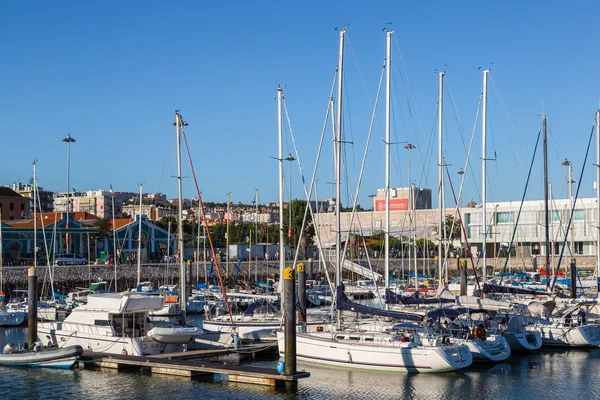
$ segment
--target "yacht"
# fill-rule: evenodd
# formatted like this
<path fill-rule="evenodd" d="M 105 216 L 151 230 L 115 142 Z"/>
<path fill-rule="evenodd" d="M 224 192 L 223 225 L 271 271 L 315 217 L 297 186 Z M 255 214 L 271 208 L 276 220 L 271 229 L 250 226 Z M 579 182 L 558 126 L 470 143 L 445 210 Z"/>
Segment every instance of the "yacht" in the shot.
<path fill-rule="evenodd" d="M 164 298 L 160 296 L 151 296 L 125 292 L 118 293 L 90 294 L 87 299 L 87 303 L 74 309 L 68 317 L 62 322 L 50 322 L 38 323 L 38 340 L 45 344 L 64 346 L 80 345 L 88 351 L 100 352 L 112 354 L 145 355 L 182 351 L 186 350 L 188 342 L 195 336 L 199 336 L 202 332 L 197 328 L 189 328 L 185 331 L 180 328 L 164 328 L 152 331 L 154 327 L 149 319 L 149 313 L 163 309 Z"/>

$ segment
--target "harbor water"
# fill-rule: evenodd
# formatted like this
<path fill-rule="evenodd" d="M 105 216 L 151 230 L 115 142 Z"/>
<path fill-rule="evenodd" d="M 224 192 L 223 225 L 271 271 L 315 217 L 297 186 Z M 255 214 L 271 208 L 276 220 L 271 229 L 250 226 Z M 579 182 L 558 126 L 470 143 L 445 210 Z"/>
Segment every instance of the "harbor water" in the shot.
<path fill-rule="evenodd" d="M 598 384 L 600 377 L 600 348 L 588 350 L 546 350 L 530 355 L 514 355 L 506 362 L 489 365 L 477 365 L 454 373 L 436 374 L 407 374 L 327 368 L 299 362 L 298 367 L 311 373 L 310 378 L 301 380 L 295 393 L 263 386 L 232 383 L 217 379 L 213 382 L 132 372 L 117 372 L 109 370 L 88 370 L 80 368 L 73 370 L 27 369 L 0 367 L 0 398 L 5 399 L 155 399 L 175 398 L 179 400 L 188 399 L 335 399 L 521 399 L 526 392 L 526 399 L 589 399 L 600 398 L 600 388 Z M 0 328 L 0 343 L 2 347 L 7 343 L 23 343 L 26 339 L 26 327 Z M 260 356 L 250 363 L 254 365 L 276 367 L 277 356 Z"/>

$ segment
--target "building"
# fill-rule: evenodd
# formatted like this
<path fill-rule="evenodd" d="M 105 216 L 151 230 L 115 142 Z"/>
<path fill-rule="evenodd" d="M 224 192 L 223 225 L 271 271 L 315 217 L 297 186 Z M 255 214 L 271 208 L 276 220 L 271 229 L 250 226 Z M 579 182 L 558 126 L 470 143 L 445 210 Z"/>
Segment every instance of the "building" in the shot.
<path fill-rule="evenodd" d="M 543 200 L 525 201 L 519 216 L 520 202 L 498 202 L 488 203 L 486 209 L 487 227 L 485 253 L 489 258 L 506 256 L 509 252 L 515 260 L 531 265 L 534 256 L 545 256 L 545 222 Z M 571 202 L 567 199 L 556 199 L 551 202 L 549 218 L 549 234 L 551 242 L 551 256 L 557 260 L 562 251 L 565 259 L 570 259 L 571 255 L 579 257 L 587 256 L 595 265 L 596 248 L 599 236 L 597 204 L 595 198 L 586 198 L 577 200 L 571 224 L 568 245 L 565 245 L 566 228 L 570 217 Z M 394 237 L 406 237 L 415 234 L 417 239 L 427 239 L 434 242 L 438 241 L 438 224 L 439 214 L 437 209 L 418 209 L 412 213 L 407 210 L 390 210 L 390 234 Z M 468 243 L 471 254 L 481 255 L 483 247 L 483 225 L 482 206 L 471 202 L 470 207 L 460 209 L 466 232 L 466 236 L 460 232 L 456 236 L 461 239 L 453 240 L 453 246 L 466 248 Z M 385 230 L 385 211 L 380 211 L 357 212 L 351 227 L 351 212 L 341 213 L 341 232 L 353 232 L 367 236 Z M 320 213 L 315 215 L 315 225 L 322 243 L 335 243 L 335 215 L 330 213 Z M 446 208 L 445 215 L 457 216 L 455 208 Z M 411 224 L 411 214 L 415 215 Z"/>
<path fill-rule="evenodd" d="M 29 198 L 25 197 L 8 187 L 0 187 L 0 220 L 15 220 L 30 217 L 31 207 L 31 201 Z"/>
<path fill-rule="evenodd" d="M 431 209 L 432 205 L 432 193 L 431 189 L 412 187 L 410 188 L 390 188 L 390 211 L 413 210 L 418 210 Z M 385 188 L 383 189 L 378 189 L 376 194 L 373 198 L 373 210 L 378 211 L 385 211 L 386 204 L 385 193 Z M 415 200 L 415 205 L 411 204 L 413 197 Z"/>
<path fill-rule="evenodd" d="M 113 218 L 113 211 L 112 207 L 113 201 L 113 197 L 109 191 L 99 190 L 94 191 L 80 192 L 74 192 L 69 194 L 70 206 L 69 212 L 87 212 L 96 216 L 102 219 L 109 219 Z M 54 211 L 59 212 L 67 212 L 67 193 L 56 193 L 54 200 Z M 122 201 L 120 197 L 115 196 L 114 201 L 114 218 L 122 218 Z"/>
<path fill-rule="evenodd" d="M 37 201 L 41 208 L 41 212 L 52 212 L 54 208 L 54 193 L 50 191 L 45 191 L 41 186 L 37 186 Z M 33 200 L 33 184 L 23 184 L 19 182 L 13 182 L 12 189 L 24 197 L 29 198 Z"/>
<path fill-rule="evenodd" d="M 176 212 L 173 208 L 169 208 L 143 204 L 142 207 L 142 215 L 144 215 L 151 221 L 156 221 L 166 216 L 176 216 Z M 140 207 L 139 205 L 126 205 L 122 207 L 122 211 L 130 216 L 138 215 Z"/>

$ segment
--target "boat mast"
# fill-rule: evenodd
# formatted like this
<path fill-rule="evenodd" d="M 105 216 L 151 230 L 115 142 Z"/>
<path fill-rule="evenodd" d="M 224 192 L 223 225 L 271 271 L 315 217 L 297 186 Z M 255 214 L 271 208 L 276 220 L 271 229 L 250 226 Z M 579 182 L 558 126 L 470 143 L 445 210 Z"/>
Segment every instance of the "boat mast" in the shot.
<path fill-rule="evenodd" d="M 282 113 L 283 91 L 282 87 L 278 85 L 277 90 L 278 129 L 278 151 L 279 173 L 278 177 L 279 181 L 279 256 L 279 277 L 278 292 L 283 293 L 283 274 L 285 267 L 285 261 L 284 226 L 283 222 L 284 210 L 283 204 L 284 200 L 283 160 L 283 117 Z M 282 304 L 281 309 L 283 309 L 283 301 L 284 295 L 281 296 Z"/>
<path fill-rule="evenodd" d="M 259 193 L 259 189 L 255 189 L 255 241 L 255 245 L 258 249 L 258 209 Z M 257 261 L 258 261 L 257 255 L 255 255 L 255 263 L 254 268 L 255 266 L 254 275 L 255 283 L 258 284 L 258 265 Z M 250 252 L 250 258 L 252 254 L 252 248 Z"/>
<path fill-rule="evenodd" d="M 341 201 L 340 197 L 341 193 L 341 151 L 342 129 L 342 106 L 343 84 L 343 69 L 344 47 L 344 40 L 346 29 L 340 29 L 338 70 L 337 80 L 337 94 L 336 137 L 334 142 L 336 185 L 335 214 L 336 212 L 336 246 L 335 250 L 336 258 L 336 289 L 337 291 L 342 281 L 341 276 L 342 261 L 341 242 Z M 337 328 L 341 330 L 341 311 L 337 309 Z"/>
<path fill-rule="evenodd" d="M 443 227 L 443 194 L 442 190 L 443 188 L 442 183 L 444 179 L 443 164 L 443 104 L 443 79 L 446 72 L 439 72 L 438 95 L 438 181 L 438 207 L 439 211 L 438 216 L 438 276 L 441 288 L 442 284 L 443 261 L 442 256 L 443 249 L 442 248 L 442 239 L 443 235 L 442 231 Z"/>
<path fill-rule="evenodd" d="M 141 253 L 142 231 L 142 196 L 143 186 L 141 183 L 139 186 L 139 197 L 140 195 L 139 202 L 140 200 L 139 206 L 139 210 L 138 233 L 138 238 L 137 259 L 137 285 L 140 285 L 141 277 Z M 115 260 L 119 258 L 115 251 Z"/>
<path fill-rule="evenodd" d="M 229 221 L 231 217 L 230 200 L 230 196 L 231 192 L 227 192 L 227 197 L 226 216 L 227 214 L 226 223 L 226 279 L 229 279 Z"/>
<path fill-rule="evenodd" d="M 543 147 L 544 191 L 544 210 L 545 232 L 545 250 L 546 254 L 545 259 L 546 287 L 548 290 L 550 286 L 550 276 L 549 272 L 550 268 L 550 253 L 551 249 L 550 244 L 549 221 L 549 194 L 548 171 L 547 146 L 547 117 L 544 115 L 542 119 L 543 133 Z"/>
<path fill-rule="evenodd" d="M 595 271 L 596 278 L 598 278 L 599 266 L 600 260 L 600 108 L 596 113 L 596 164 L 597 168 L 596 175 L 596 183 L 597 205 L 597 225 L 599 225 L 597 229 L 597 233 L 596 254 L 597 259 Z"/>
<path fill-rule="evenodd" d="M 115 219 L 115 212 L 114 193 L 113 191 L 112 184 L 110 184 L 111 199 L 112 205 L 112 216 L 113 246 L 115 258 L 114 259 L 114 272 L 115 288 L 115 292 L 118 292 L 117 285 L 117 270 L 118 260 L 116 256 L 117 252 L 116 226 Z"/>
<path fill-rule="evenodd" d="M 33 163 L 33 214 L 34 230 L 33 234 L 34 238 L 34 268 L 37 268 L 37 225 L 36 196 L 36 190 L 37 184 L 36 169 L 37 159 L 34 159 Z"/>
<path fill-rule="evenodd" d="M 394 31 L 387 31 L 386 34 L 387 38 L 386 47 L 386 92 L 385 103 L 386 107 L 385 124 L 385 133 L 386 137 L 385 142 L 385 211 L 385 243 L 384 266 L 385 289 L 389 289 L 389 275 L 390 231 L 389 224 L 390 226 L 390 110 L 391 88 L 391 38 Z"/>
<path fill-rule="evenodd" d="M 485 284 L 487 280 L 486 256 L 487 236 L 487 227 L 486 186 L 486 180 L 487 176 L 486 169 L 486 152 L 487 136 L 486 138 L 487 130 L 487 81 L 489 70 L 487 69 L 483 71 L 483 84 L 482 117 L 482 235 L 483 233 L 482 242 L 482 259 L 483 263 L 482 278 L 483 283 Z"/>
<path fill-rule="evenodd" d="M 183 121 L 179 111 L 175 111 L 175 115 L 176 119 L 175 123 L 176 129 L 177 153 L 178 181 L 178 250 L 180 269 L 180 306 L 182 313 L 182 318 L 186 319 L 186 303 L 187 299 L 186 280 L 186 269 L 184 259 L 184 242 L 182 221 L 183 217 L 182 209 L 183 205 L 182 186 L 181 151 L 181 126 L 187 126 L 187 123 Z"/>

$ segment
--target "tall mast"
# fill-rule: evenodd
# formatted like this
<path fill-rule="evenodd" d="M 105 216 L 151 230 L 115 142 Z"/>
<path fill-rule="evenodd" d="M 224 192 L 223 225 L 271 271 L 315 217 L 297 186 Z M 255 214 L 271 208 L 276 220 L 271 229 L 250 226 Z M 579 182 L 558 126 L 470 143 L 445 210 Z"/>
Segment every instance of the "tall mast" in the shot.
<path fill-rule="evenodd" d="M 482 235 L 483 233 L 482 242 L 482 259 L 483 263 L 482 280 L 484 284 L 487 280 L 486 254 L 487 238 L 487 227 L 486 186 L 486 179 L 487 175 L 486 170 L 486 148 L 487 140 L 486 136 L 487 132 L 487 81 L 489 70 L 483 70 L 483 93 L 482 116 Z"/>
<path fill-rule="evenodd" d="M 389 272 L 390 232 L 389 228 L 390 222 L 390 111 L 391 89 L 391 38 L 394 31 L 387 31 L 386 56 L 386 92 L 385 103 L 386 107 L 385 126 L 385 133 L 386 137 L 385 142 L 385 198 L 386 205 L 385 212 L 385 241 L 384 264 L 384 270 L 385 288 L 389 289 Z"/>
<path fill-rule="evenodd" d="M 280 271 L 279 278 L 278 292 L 282 293 L 283 289 L 283 274 L 285 267 L 284 223 L 283 219 L 284 213 L 284 209 L 283 205 L 284 199 L 283 161 L 283 117 L 282 113 L 283 89 L 278 85 L 277 92 L 278 118 L 278 144 L 279 180 L 279 255 L 279 267 Z"/>
<path fill-rule="evenodd" d="M 114 194 L 112 184 L 110 184 L 111 199 L 112 207 L 112 220 L 113 242 L 114 256 L 115 254 L 114 261 L 114 272 L 115 288 L 115 292 L 118 292 L 117 285 L 117 272 L 118 258 L 116 257 L 117 251 L 116 225 L 115 220 L 115 209 Z"/>
<path fill-rule="evenodd" d="M 178 177 L 177 175 L 178 183 L 178 251 L 180 267 L 180 306 L 183 319 L 185 319 L 186 315 L 187 290 L 186 289 L 186 269 L 184 259 L 184 245 L 183 228 L 182 224 L 183 216 L 182 176 L 181 159 L 181 127 L 188 124 L 182 120 L 181 114 L 177 111 L 175 112 L 176 122 L 175 120 L 176 131 L 177 155 Z"/>
<path fill-rule="evenodd" d="M 226 212 L 227 216 L 226 221 L 226 278 L 229 279 L 229 221 L 231 217 L 230 200 L 230 196 L 231 192 L 227 192 L 227 201 Z"/>
<path fill-rule="evenodd" d="M 336 185 L 335 214 L 336 212 L 336 246 L 335 250 L 336 258 L 336 289 L 337 291 L 342 281 L 341 276 L 342 270 L 341 231 L 341 223 L 340 219 L 341 215 L 341 160 L 342 122 L 343 121 L 342 114 L 343 76 L 344 40 L 346 30 L 341 28 L 339 42 L 339 54 L 337 80 L 337 96 L 336 137 L 334 145 L 335 151 L 335 171 L 336 177 L 335 181 Z M 341 311 L 337 309 L 337 328 L 341 329 Z"/>
<path fill-rule="evenodd" d="M 37 160 L 33 160 L 33 210 L 34 232 L 34 250 L 33 248 L 34 254 L 34 268 L 37 268 L 37 222 L 36 199 L 37 199 L 36 194 L 37 181 L 36 172 L 36 166 Z"/>
<path fill-rule="evenodd" d="M 596 142 L 596 162 L 597 166 L 596 175 L 596 183 L 597 205 L 597 225 L 600 225 L 600 108 L 596 113 Z M 600 226 L 597 230 L 596 255 L 597 259 L 595 272 L 596 278 L 598 277 L 600 258 Z"/>
<path fill-rule="evenodd" d="M 444 179 L 443 164 L 443 94 L 443 79 L 446 72 L 439 72 L 438 97 L 438 181 L 438 207 L 439 211 L 438 220 L 438 277 L 440 282 L 440 286 L 442 286 L 443 259 L 442 256 L 443 251 L 442 246 L 443 245 L 442 241 L 443 235 L 442 231 L 443 227 L 443 188 L 442 183 Z"/>
<path fill-rule="evenodd" d="M 549 220 L 549 194 L 548 171 L 547 146 L 547 117 L 544 115 L 542 119 L 543 137 L 543 164 L 544 174 L 544 206 L 545 240 L 545 250 L 546 254 L 545 259 L 546 287 L 549 290 L 550 282 L 550 276 L 549 272 L 550 268 L 550 255 L 551 249 L 550 245 Z"/>
<path fill-rule="evenodd" d="M 258 208 L 259 194 L 259 190 L 255 189 L 255 221 L 255 245 L 258 250 Z M 255 268 L 254 275 L 255 283 L 258 283 L 258 275 L 257 256 L 255 256 Z M 252 248 L 250 252 L 250 258 L 252 254 Z"/>
<path fill-rule="evenodd" d="M 139 186 L 139 210 L 138 233 L 138 237 L 137 260 L 137 285 L 139 285 L 141 281 L 141 254 L 142 232 L 142 196 L 143 186 L 141 183 Z M 115 252 L 115 260 L 119 257 Z"/>

